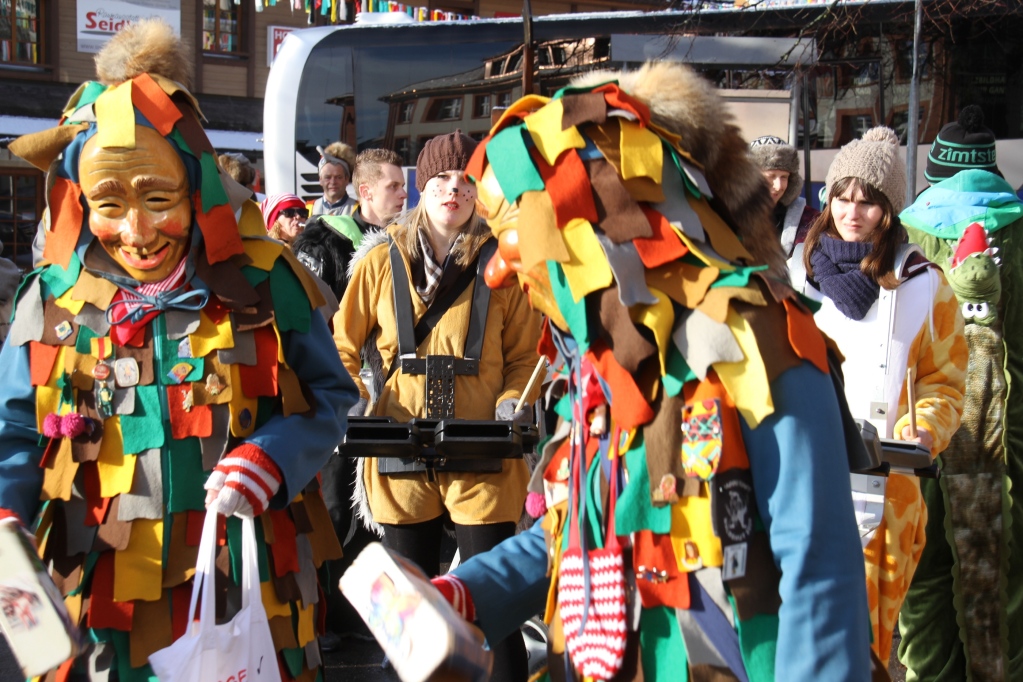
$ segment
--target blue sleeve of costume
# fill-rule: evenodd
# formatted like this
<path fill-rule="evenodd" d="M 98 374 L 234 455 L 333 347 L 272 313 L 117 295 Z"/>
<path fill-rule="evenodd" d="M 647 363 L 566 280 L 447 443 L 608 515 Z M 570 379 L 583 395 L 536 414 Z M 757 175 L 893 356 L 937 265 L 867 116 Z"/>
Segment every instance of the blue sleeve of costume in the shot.
<path fill-rule="evenodd" d="M 0 507 L 16 512 L 27 525 L 32 523 L 39 505 L 39 499 L 44 473 L 39 464 L 43 449 L 39 444 L 36 417 L 35 390 L 31 383 L 29 361 L 29 345 L 13 346 L 5 343 L 0 351 L 0 367 L 4 367 L 0 384 Z"/>
<path fill-rule="evenodd" d="M 288 332 L 281 334 L 286 360 L 308 390 L 307 399 L 311 396 L 312 416 L 298 414 L 285 417 L 282 412 L 275 414 L 246 441 L 263 449 L 281 470 L 284 483 L 270 504 L 274 508 L 282 508 L 312 480 L 340 442 L 347 427 L 347 412 L 359 397 L 358 391 L 342 364 L 325 321 L 320 314 L 312 314 L 308 333 Z"/>
<path fill-rule="evenodd" d="M 759 513 L 769 532 L 774 558 L 781 570 L 779 626 L 776 656 L 777 679 L 870 680 L 869 644 L 870 638 L 863 558 L 851 498 L 849 473 L 838 406 L 830 378 L 806 362 L 776 378 L 771 387 L 776 412 L 751 431 L 744 426 L 744 436 L 750 461 Z"/>
<path fill-rule="evenodd" d="M 541 613 L 545 606 L 549 587 L 547 549 L 541 522 L 537 521 L 530 529 L 505 540 L 491 550 L 474 556 L 454 569 L 452 574 L 462 580 L 470 592 L 475 606 L 478 622 L 489 642 L 498 642 L 517 630 L 520 625 L 530 618 Z"/>

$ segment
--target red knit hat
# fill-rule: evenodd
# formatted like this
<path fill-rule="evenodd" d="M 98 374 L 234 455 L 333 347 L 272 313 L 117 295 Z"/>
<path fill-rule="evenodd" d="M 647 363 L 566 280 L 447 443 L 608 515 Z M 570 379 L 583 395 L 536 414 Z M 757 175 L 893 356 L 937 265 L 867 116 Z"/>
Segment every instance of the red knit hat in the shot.
<path fill-rule="evenodd" d="M 282 193 L 268 196 L 261 202 L 260 207 L 264 220 L 266 229 L 269 231 L 276 222 L 281 211 L 288 208 L 306 208 L 305 204 L 297 195 L 286 193 Z"/>

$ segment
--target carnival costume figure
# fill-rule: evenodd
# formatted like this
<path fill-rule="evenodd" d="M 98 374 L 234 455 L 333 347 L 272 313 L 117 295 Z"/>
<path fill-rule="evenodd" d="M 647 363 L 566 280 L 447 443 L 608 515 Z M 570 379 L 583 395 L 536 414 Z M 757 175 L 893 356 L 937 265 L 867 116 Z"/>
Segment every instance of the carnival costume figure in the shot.
<path fill-rule="evenodd" d="M 542 518 L 534 527 L 434 581 L 465 615 L 476 618 L 489 639 L 504 637 L 546 599 L 550 679 L 638 680 L 867 680 L 870 675 L 869 637 L 863 567 L 850 494 L 849 468 L 835 386 L 829 375 L 826 344 L 805 301 L 788 286 L 765 185 L 713 86 L 682 65 L 654 63 L 636 72 L 592 74 L 548 98 L 528 95 L 509 108 L 467 166 L 500 246 L 489 279 L 496 286 L 513 274 L 547 320 L 540 346 L 569 390 L 555 408 L 562 418 L 531 481 L 529 510 Z"/>
<path fill-rule="evenodd" d="M 4 375 L 0 401 L 0 509 L 36 527 L 39 552 L 87 644 L 80 655 L 51 674 L 48 679 L 153 680 L 147 657 L 185 633 L 201 528 L 207 507 L 221 514 L 224 540 L 216 560 L 217 618 L 228 619 L 240 608 L 241 516 L 255 517 L 262 596 L 284 680 L 316 680 L 322 667 L 316 638 L 324 613 L 316 568 L 341 552 L 316 483 L 317 472 L 343 433 L 347 410 L 358 396 L 332 348 L 315 284 L 283 245 L 268 238 L 252 194 L 225 175 L 201 126 L 197 103 L 186 88 L 190 75 L 184 46 L 165 22 L 142 21 L 122 30 L 96 58 L 100 81 L 87 82 L 72 96 L 57 127 L 20 138 L 10 149 L 47 173 L 48 218 L 43 261 L 22 282 L 10 335 L 0 354 Z"/>

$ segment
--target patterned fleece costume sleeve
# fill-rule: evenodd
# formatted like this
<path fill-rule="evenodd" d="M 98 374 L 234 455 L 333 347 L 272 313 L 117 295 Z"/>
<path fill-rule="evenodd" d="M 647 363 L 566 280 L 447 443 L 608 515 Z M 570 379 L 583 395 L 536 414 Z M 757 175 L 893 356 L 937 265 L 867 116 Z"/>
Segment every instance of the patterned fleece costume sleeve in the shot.
<path fill-rule="evenodd" d="M 932 324 L 925 324 L 915 338 L 909 351 L 908 366 L 916 368 L 915 386 L 917 427 L 928 429 L 934 440 L 931 454 L 936 455 L 946 449 L 952 436 L 959 427 L 962 410 L 963 394 L 969 351 L 963 332 L 965 324 L 956 298 L 942 273 L 937 273 L 940 284 L 934 298 L 930 319 Z M 901 438 L 903 428 L 909 424 L 906 403 L 907 398 L 905 390 L 900 399 L 899 411 L 900 415 L 894 429 L 895 438 Z"/>

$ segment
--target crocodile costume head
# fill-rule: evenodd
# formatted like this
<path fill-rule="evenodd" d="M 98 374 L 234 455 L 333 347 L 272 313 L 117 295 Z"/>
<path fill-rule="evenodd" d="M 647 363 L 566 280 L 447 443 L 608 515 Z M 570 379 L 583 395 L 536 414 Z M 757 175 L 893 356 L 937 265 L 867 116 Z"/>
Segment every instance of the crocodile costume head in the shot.
<path fill-rule="evenodd" d="M 948 280 L 962 307 L 962 312 L 966 322 L 989 326 L 997 319 L 997 307 L 1001 294 L 1000 259 L 996 256 L 997 248 L 991 246 L 990 241 L 982 225 L 978 223 L 973 223 L 964 230 L 946 271 Z"/>

